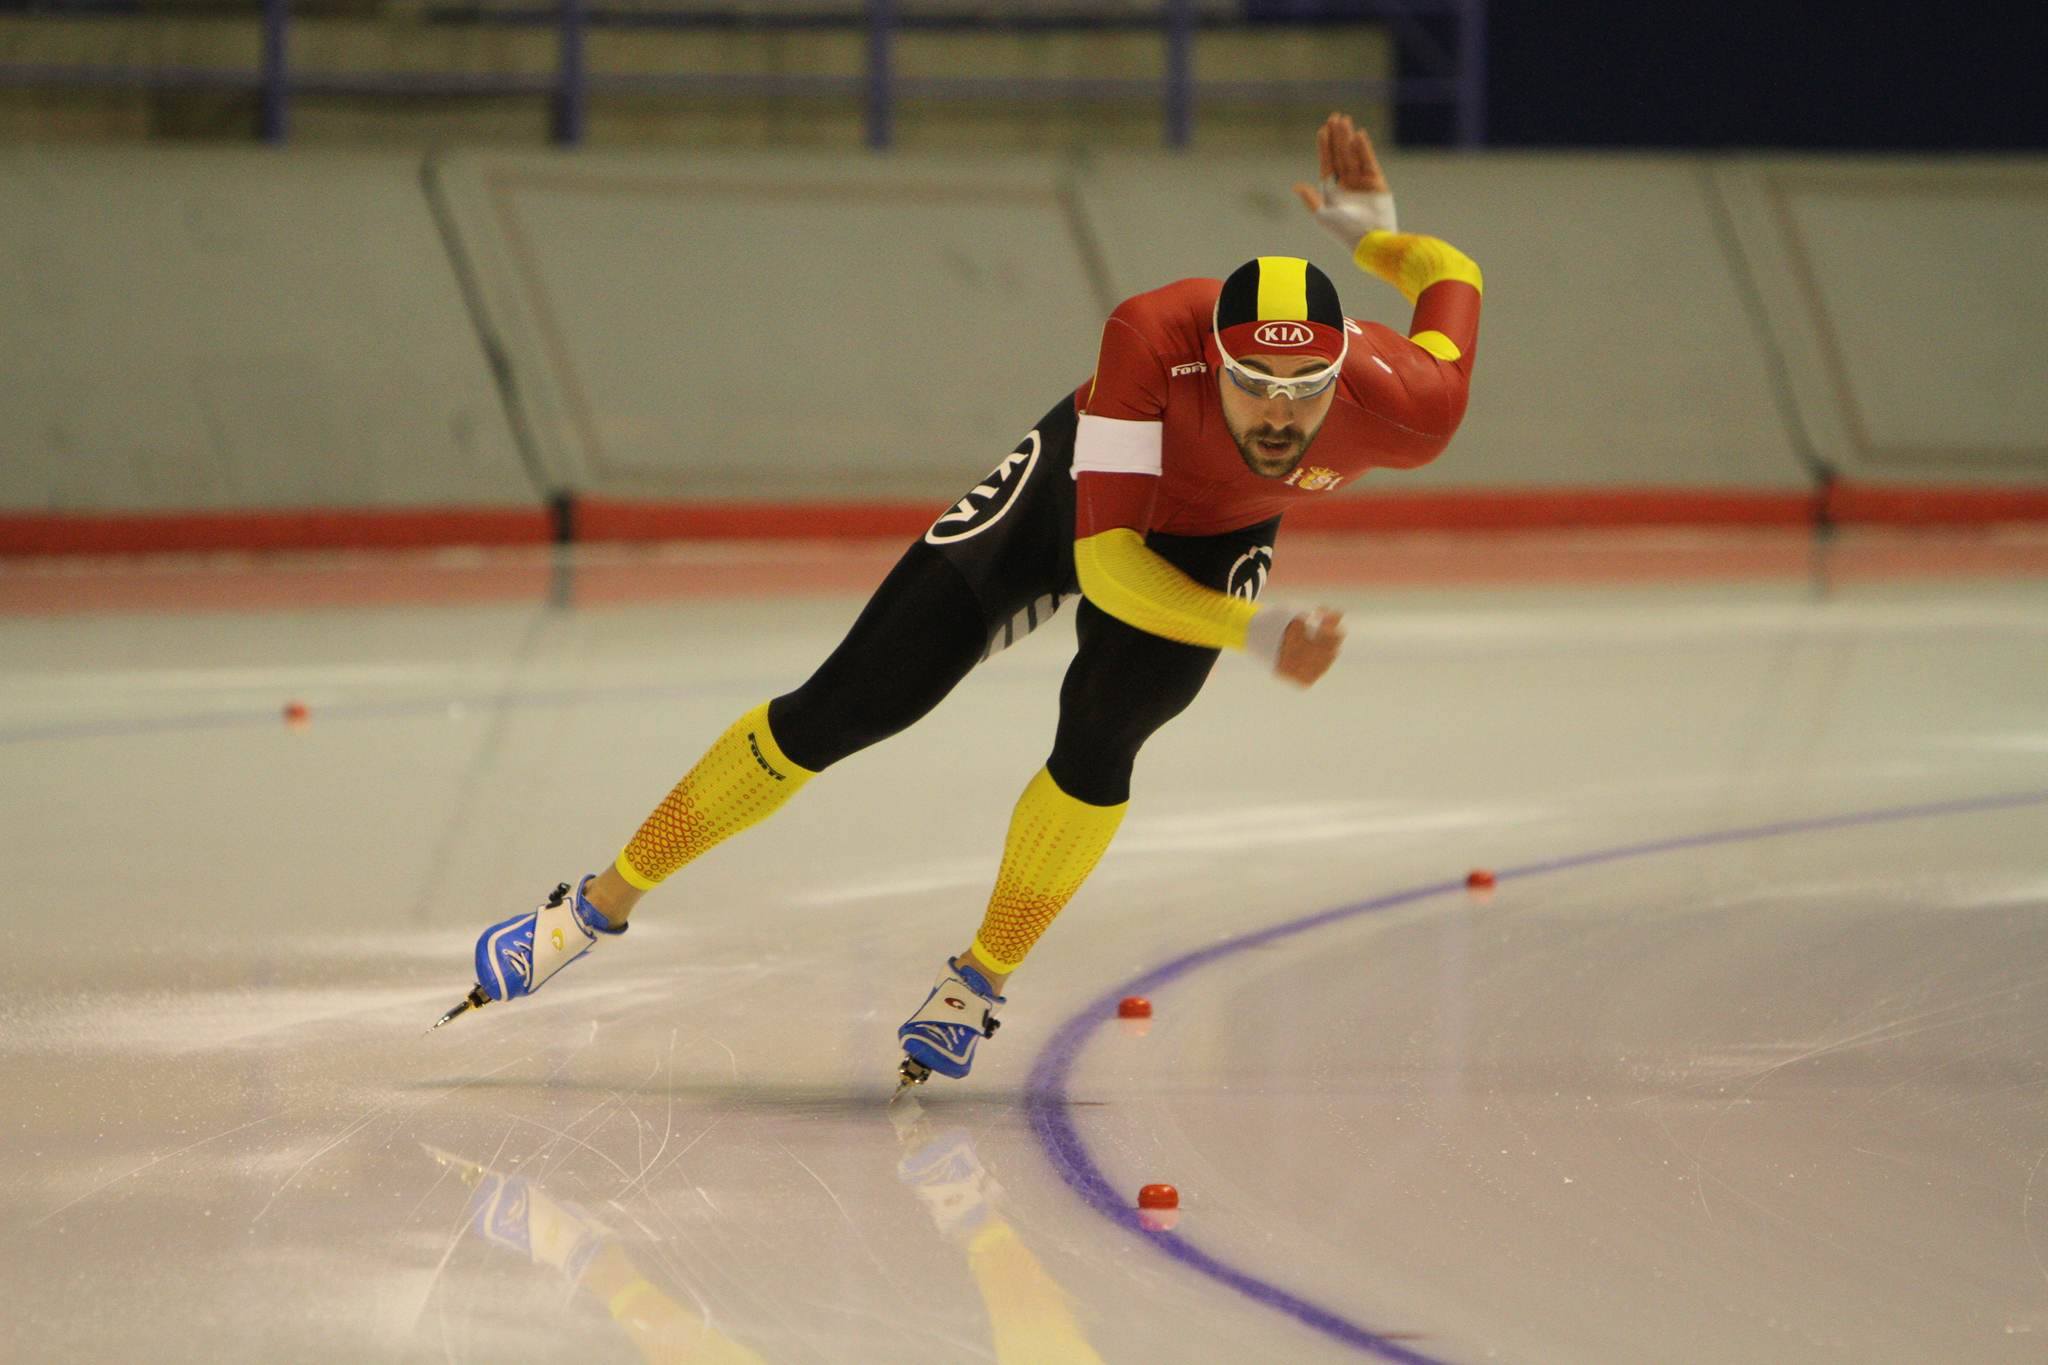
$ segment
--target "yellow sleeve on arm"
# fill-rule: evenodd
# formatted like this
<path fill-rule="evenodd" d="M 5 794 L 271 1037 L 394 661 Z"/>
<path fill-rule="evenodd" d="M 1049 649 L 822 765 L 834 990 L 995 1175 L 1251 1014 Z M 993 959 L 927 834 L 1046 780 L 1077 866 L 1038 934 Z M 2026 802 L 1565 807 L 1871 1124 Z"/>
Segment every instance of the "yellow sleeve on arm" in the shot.
<path fill-rule="evenodd" d="M 1364 236 L 1353 255 L 1357 266 L 1397 287 L 1411 304 L 1430 286 L 1450 279 L 1466 283 L 1483 293 L 1483 278 L 1477 264 L 1451 244 L 1430 236 L 1376 230 Z"/>
<path fill-rule="evenodd" d="M 1136 628 L 1178 642 L 1202 647 L 1244 649 L 1247 627 L 1258 609 L 1252 602 L 1202 586 L 1147 547 L 1138 531 L 1121 526 L 1075 541 L 1076 571 L 1083 594 L 1103 611 Z"/>
<path fill-rule="evenodd" d="M 1451 244 L 1430 236 L 1377 230 L 1366 234 L 1354 252 L 1356 265 L 1395 286 L 1412 305 L 1431 286 L 1448 281 L 1464 282 L 1483 295 L 1483 276 L 1477 264 Z M 1456 361 L 1461 353 L 1460 348 L 1440 331 L 1422 330 L 1409 338 L 1442 360 Z"/>

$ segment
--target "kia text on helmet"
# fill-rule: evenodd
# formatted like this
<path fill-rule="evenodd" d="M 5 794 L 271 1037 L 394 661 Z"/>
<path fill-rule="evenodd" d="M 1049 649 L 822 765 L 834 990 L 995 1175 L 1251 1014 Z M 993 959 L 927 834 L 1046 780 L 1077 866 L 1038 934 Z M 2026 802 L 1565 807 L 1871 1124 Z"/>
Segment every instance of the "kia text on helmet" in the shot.
<path fill-rule="evenodd" d="M 1305 324 L 1289 322 L 1269 322 L 1260 326 L 1254 334 L 1256 344 L 1286 348 L 1302 347 L 1310 344 L 1314 339 L 1314 332 Z"/>

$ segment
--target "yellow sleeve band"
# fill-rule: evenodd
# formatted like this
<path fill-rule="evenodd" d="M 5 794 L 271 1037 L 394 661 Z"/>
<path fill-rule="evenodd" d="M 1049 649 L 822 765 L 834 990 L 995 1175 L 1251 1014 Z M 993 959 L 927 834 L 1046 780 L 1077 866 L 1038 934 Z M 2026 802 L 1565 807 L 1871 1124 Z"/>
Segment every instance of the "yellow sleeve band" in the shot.
<path fill-rule="evenodd" d="M 615 860 L 614 868 L 628 884 L 643 892 L 654 890 L 658 883 L 643 876 L 632 864 L 628 858 L 626 850 L 622 850 Z"/>
<path fill-rule="evenodd" d="M 1462 350 L 1442 332 L 1434 330 L 1426 330 L 1415 334 L 1408 339 L 1438 358 L 1447 362 L 1455 362 L 1462 356 Z"/>
<path fill-rule="evenodd" d="M 1171 640 L 1200 647 L 1244 649 L 1247 626 L 1256 612 L 1254 603 L 1202 586 L 1147 547 L 1137 530 L 1118 527 L 1075 541 L 1077 576 L 1084 595 L 1100 609 L 1133 627 Z"/>
<path fill-rule="evenodd" d="M 1411 304 L 1431 285 L 1448 280 L 1468 283 L 1483 294 L 1483 278 L 1477 264 L 1451 244 L 1430 236 L 1376 230 L 1363 237 L 1354 254 L 1355 264 L 1398 288 Z"/>

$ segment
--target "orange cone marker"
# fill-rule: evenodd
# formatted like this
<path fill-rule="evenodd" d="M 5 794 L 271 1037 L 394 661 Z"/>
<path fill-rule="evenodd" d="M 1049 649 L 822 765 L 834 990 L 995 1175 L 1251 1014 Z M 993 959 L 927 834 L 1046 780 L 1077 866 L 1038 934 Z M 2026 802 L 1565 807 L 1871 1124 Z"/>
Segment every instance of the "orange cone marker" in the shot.
<path fill-rule="evenodd" d="M 1141 1188 L 1138 1198 L 1140 1226 L 1149 1231 L 1170 1231 L 1176 1226 L 1179 1216 L 1179 1196 L 1176 1188 L 1168 1184 L 1149 1184 Z"/>

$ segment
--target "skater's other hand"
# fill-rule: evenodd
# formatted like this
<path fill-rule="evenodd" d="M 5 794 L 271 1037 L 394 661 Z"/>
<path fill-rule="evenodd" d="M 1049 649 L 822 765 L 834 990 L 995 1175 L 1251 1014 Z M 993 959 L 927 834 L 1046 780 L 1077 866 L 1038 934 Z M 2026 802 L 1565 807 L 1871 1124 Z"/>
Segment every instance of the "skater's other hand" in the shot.
<path fill-rule="evenodd" d="M 1388 192 L 1389 186 L 1366 131 L 1356 126 L 1348 115 L 1332 113 L 1318 131 L 1319 177 L 1340 190 L 1379 193 Z M 1293 189 L 1311 214 L 1324 208 L 1324 195 L 1318 186 L 1297 182 Z"/>
<path fill-rule="evenodd" d="M 1305 688 L 1313 685 L 1328 671 L 1340 653 L 1345 637 L 1341 629 L 1342 613 L 1333 609 L 1320 609 L 1295 616 L 1283 633 L 1275 669 L 1276 674 Z"/>

